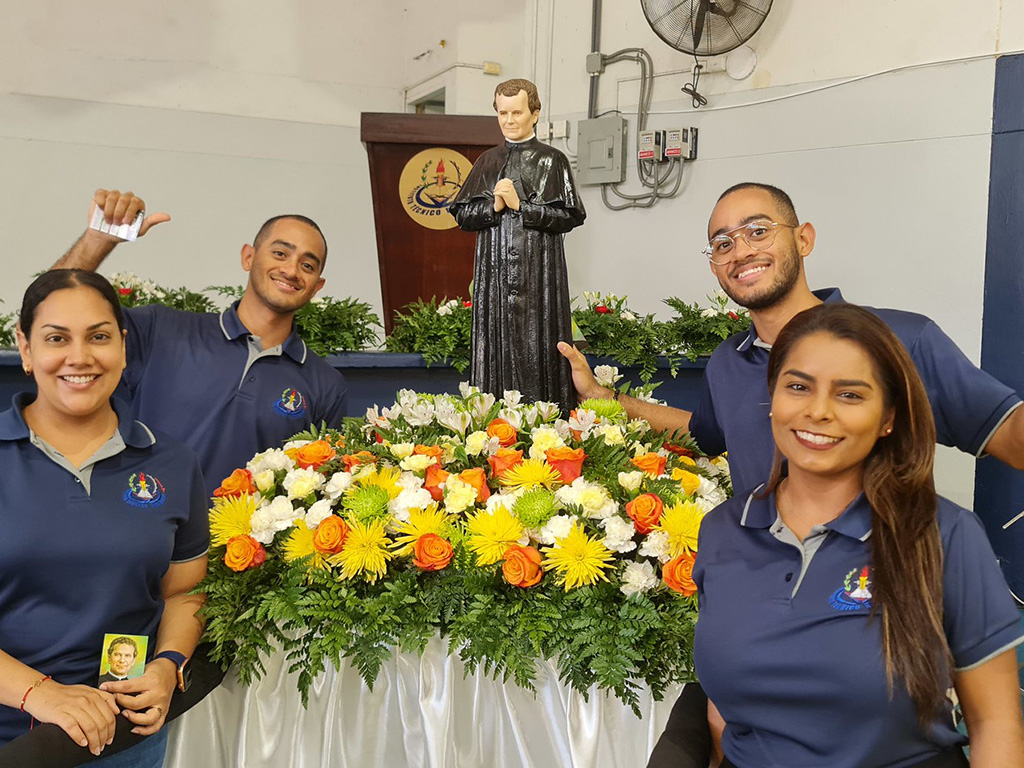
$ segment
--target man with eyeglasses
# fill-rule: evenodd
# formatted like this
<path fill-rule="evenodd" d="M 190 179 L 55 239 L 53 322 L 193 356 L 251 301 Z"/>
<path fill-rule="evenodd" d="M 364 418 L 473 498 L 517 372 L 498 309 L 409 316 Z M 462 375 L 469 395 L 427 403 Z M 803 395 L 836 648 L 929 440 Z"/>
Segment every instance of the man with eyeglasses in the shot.
<path fill-rule="evenodd" d="M 733 483 L 737 493 L 756 487 L 768 478 L 774 449 L 768 416 L 769 402 L 766 374 L 769 349 L 782 328 L 798 313 L 823 302 L 843 301 L 838 288 L 810 291 L 802 263 L 814 247 L 815 229 L 809 222 L 800 223 L 791 200 L 783 190 L 766 184 L 742 183 L 723 192 L 709 220 L 709 241 L 704 250 L 720 286 L 733 301 L 751 311 L 751 329 L 724 341 L 713 354 L 706 367 L 704 392 L 694 412 L 653 404 L 622 395 L 618 399 L 632 418 L 643 418 L 658 429 L 688 429 L 703 451 L 714 454 L 728 450 Z M 869 308 L 890 326 L 911 354 L 927 388 L 935 418 L 939 442 L 975 455 L 989 454 L 1018 469 L 1024 469 L 1024 409 L 1018 394 L 972 364 L 935 323 L 923 315 L 895 310 Z M 558 348 L 572 365 L 574 383 L 580 398 L 612 398 L 615 393 L 597 384 L 583 355 L 563 341 Z"/>

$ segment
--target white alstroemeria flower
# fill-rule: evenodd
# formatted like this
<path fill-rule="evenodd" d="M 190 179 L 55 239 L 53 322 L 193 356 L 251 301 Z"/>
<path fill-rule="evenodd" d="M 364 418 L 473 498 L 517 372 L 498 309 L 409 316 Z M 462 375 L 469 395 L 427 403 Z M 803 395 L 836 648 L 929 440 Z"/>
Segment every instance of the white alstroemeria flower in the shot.
<path fill-rule="evenodd" d="M 494 394 L 486 393 L 478 393 L 469 401 L 469 410 L 475 421 L 479 424 L 486 417 L 495 402 Z"/>
<path fill-rule="evenodd" d="M 294 460 L 290 457 L 281 449 L 271 449 L 255 455 L 248 463 L 247 467 L 254 476 L 258 473 L 268 469 L 272 471 L 289 470 L 295 467 Z"/>
<path fill-rule="evenodd" d="M 521 416 L 522 428 L 525 430 L 531 430 L 538 424 L 539 416 L 539 410 L 536 405 L 532 403 L 521 407 Z"/>
<path fill-rule="evenodd" d="M 621 318 L 629 322 L 634 322 L 637 320 L 637 316 L 632 312 L 628 310 L 623 310 L 620 314 Z"/>
<path fill-rule="evenodd" d="M 637 548 L 634 539 L 635 529 L 632 522 L 617 515 L 612 515 L 602 520 L 601 524 L 605 531 L 604 545 L 610 550 L 621 553 L 629 552 Z"/>
<path fill-rule="evenodd" d="M 538 401 L 533 405 L 537 405 L 538 417 L 541 422 L 548 423 L 553 421 L 559 416 L 561 409 L 560 404 L 544 401 Z"/>
<path fill-rule="evenodd" d="M 321 499 L 311 505 L 305 516 L 305 524 L 310 530 L 314 530 L 323 520 L 332 515 L 331 502 L 325 499 Z"/>
<path fill-rule="evenodd" d="M 399 465 L 401 469 L 412 472 L 417 472 L 424 471 L 430 466 L 438 462 L 434 456 L 421 455 L 412 455 L 402 459 Z"/>
<path fill-rule="evenodd" d="M 514 408 L 520 404 L 523 395 L 517 390 L 504 390 L 502 398 L 502 401 L 507 408 Z"/>
<path fill-rule="evenodd" d="M 311 469 L 297 468 L 290 471 L 285 477 L 282 484 L 288 495 L 288 499 L 304 499 L 310 494 L 319 489 L 325 484 L 325 476 L 316 471 Z"/>
<path fill-rule="evenodd" d="M 604 387 L 611 387 L 622 378 L 617 367 L 608 365 L 599 365 L 594 368 L 593 373 L 595 378 L 600 385 Z"/>
<path fill-rule="evenodd" d="M 472 423 L 472 416 L 468 413 L 458 411 L 453 404 L 446 404 L 442 407 L 436 407 L 436 419 L 439 424 L 450 429 L 460 436 L 463 436 Z"/>
<path fill-rule="evenodd" d="M 622 574 L 622 584 L 619 589 L 627 596 L 646 592 L 658 586 L 659 582 L 653 567 L 649 561 L 632 562 L 627 565 Z"/>
<path fill-rule="evenodd" d="M 478 491 L 472 486 L 453 475 L 448 477 L 444 484 L 444 504 L 447 511 L 453 514 L 458 514 L 470 508 L 475 504 Z"/>
<path fill-rule="evenodd" d="M 718 309 L 712 308 L 706 308 L 700 311 L 701 317 L 706 318 L 712 318 L 716 317 L 719 313 Z"/>
<path fill-rule="evenodd" d="M 333 502 L 337 500 L 351 485 L 354 478 L 348 471 L 338 471 L 331 476 L 323 488 L 323 492 L 326 497 Z"/>
<path fill-rule="evenodd" d="M 538 459 L 542 460 L 546 458 L 546 452 L 553 448 L 564 447 L 566 444 L 564 439 L 554 428 L 541 426 L 534 429 L 531 434 L 532 443 L 529 450 L 529 457 L 533 459 Z"/>
<path fill-rule="evenodd" d="M 386 428 L 390 426 L 390 421 L 381 414 L 379 407 L 375 405 L 366 409 L 365 418 L 368 423 L 376 427 L 382 428 Z"/>
<path fill-rule="evenodd" d="M 459 391 L 464 400 L 480 391 L 477 387 L 471 385 L 466 381 L 461 381 L 458 386 Z"/>
<path fill-rule="evenodd" d="M 270 469 L 265 469 L 253 474 L 253 480 L 258 490 L 262 492 L 268 491 L 274 487 L 276 482 L 275 472 Z"/>
<path fill-rule="evenodd" d="M 293 440 L 286 443 L 283 447 L 283 451 L 288 452 L 286 451 L 297 449 L 302 447 L 308 444 L 313 441 L 307 440 Z"/>
<path fill-rule="evenodd" d="M 539 539 L 542 544 L 549 546 L 554 545 L 558 540 L 567 537 L 572 529 L 573 524 L 577 521 L 576 515 L 564 515 L 560 514 L 554 516 L 541 528 Z"/>
<path fill-rule="evenodd" d="M 506 421 L 518 431 L 522 429 L 522 414 L 518 409 L 512 408 L 502 408 L 498 413 L 496 418 L 500 418 Z"/>
<path fill-rule="evenodd" d="M 408 457 L 412 455 L 415 447 L 413 443 L 392 443 L 389 449 L 392 454 L 395 458 L 400 460 Z"/>
<path fill-rule="evenodd" d="M 446 316 L 452 314 L 452 307 L 447 304 L 443 304 L 436 308 L 437 315 L 442 316 Z"/>
<path fill-rule="evenodd" d="M 402 405 L 402 414 L 410 425 L 415 426 L 428 426 L 433 422 L 435 411 L 433 404 L 426 400 L 423 400 L 407 406 Z"/>
<path fill-rule="evenodd" d="M 618 479 L 619 485 L 624 489 L 631 492 L 638 490 L 644 475 L 642 471 L 637 470 L 628 472 L 618 472 Z"/>
<path fill-rule="evenodd" d="M 588 409 L 577 408 L 568 420 L 568 425 L 571 430 L 575 430 L 581 433 L 580 439 L 585 439 L 589 437 L 592 429 L 596 426 L 598 419 L 595 412 Z"/>
<path fill-rule="evenodd" d="M 654 530 L 644 538 L 638 551 L 639 555 L 645 557 L 655 557 L 659 562 L 664 563 L 670 559 L 670 548 L 669 533 L 662 531 Z"/>
<path fill-rule="evenodd" d="M 715 289 L 712 295 L 714 301 L 723 305 L 728 302 L 729 298 L 725 291 L 720 288 Z"/>

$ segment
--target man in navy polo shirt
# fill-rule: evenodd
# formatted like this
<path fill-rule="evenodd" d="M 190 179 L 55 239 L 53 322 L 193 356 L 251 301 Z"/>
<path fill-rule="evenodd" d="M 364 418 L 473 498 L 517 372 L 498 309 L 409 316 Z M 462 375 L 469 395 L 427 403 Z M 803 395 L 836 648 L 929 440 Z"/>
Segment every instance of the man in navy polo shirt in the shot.
<path fill-rule="evenodd" d="M 623 395 L 618 399 L 632 418 L 643 418 L 658 429 L 688 429 L 702 450 L 714 455 L 728 450 L 734 488 L 738 495 L 768 480 L 774 447 L 768 415 L 767 363 L 771 345 L 782 328 L 798 313 L 823 302 L 843 300 L 838 288 L 810 291 L 802 262 L 813 250 L 816 230 L 809 222 L 799 224 L 793 204 L 785 192 L 769 185 L 740 183 L 721 195 L 709 222 L 709 243 L 706 249 L 713 273 L 730 299 L 750 310 L 751 328 L 720 343 L 707 364 L 702 398 L 693 412 L 652 404 Z M 1018 469 L 1024 469 L 1024 409 L 1019 395 L 973 365 L 933 321 L 919 314 L 867 307 L 889 325 L 909 351 L 926 386 L 936 422 L 939 442 L 975 455 L 990 454 Z M 583 355 L 563 341 L 558 347 L 572 364 L 574 383 L 580 398 L 611 398 L 613 393 L 596 382 Z"/>
<path fill-rule="evenodd" d="M 313 425 L 337 426 L 346 412 L 346 385 L 341 374 L 309 349 L 293 328 L 294 314 L 324 286 L 322 274 L 327 254 L 327 242 L 316 223 L 302 215 L 277 216 L 263 225 L 252 242 L 241 249 L 241 264 L 250 277 L 242 298 L 219 315 L 182 312 L 156 305 L 126 310 L 128 363 L 122 381 L 136 418 L 185 442 L 200 456 L 209 495 L 223 479 L 258 453 Z M 121 240 L 89 228 L 54 267 L 95 270 Z M 129 192 L 97 190 L 93 200 L 110 224 L 130 223 L 144 207 L 144 201 Z M 144 218 L 139 236 L 171 217 L 159 212 Z"/>

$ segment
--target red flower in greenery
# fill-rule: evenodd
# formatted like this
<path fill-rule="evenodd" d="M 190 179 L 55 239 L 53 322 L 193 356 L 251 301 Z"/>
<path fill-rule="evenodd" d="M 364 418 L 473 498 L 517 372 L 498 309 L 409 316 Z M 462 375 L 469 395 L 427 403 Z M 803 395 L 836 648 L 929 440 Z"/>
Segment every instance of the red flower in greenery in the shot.
<path fill-rule="evenodd" d="M 467 308 L 472 307 L 472 301 L 468 300 L 464 300 L 462 303 L 462 306 Z"/>
<path fill-rule="evenodd" d="M 123 287 L 118 289 L 118 293 L 122 296 L 129 296 L 133 293 L 133 289 L 129 287 Z"/>
<path fill-rule="evenodd" d="M 733 311 L 730 311 L 726 314 L 733 320 L 739 320 L 739 316 Z"/>
<path fill-rule="evenodd" d="M 600 314 L 604 314 L 612 312 L 610 308 L 605 305 L 601 304 L 594 307 L 594 311 Z"/>

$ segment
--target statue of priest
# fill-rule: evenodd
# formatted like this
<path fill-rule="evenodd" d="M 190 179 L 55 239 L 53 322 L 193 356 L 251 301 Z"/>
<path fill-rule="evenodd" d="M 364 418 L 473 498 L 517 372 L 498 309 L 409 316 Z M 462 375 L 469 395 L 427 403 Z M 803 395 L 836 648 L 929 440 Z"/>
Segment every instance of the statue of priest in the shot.
<path fill-rule="evenodd" d="M 558 341 L 572 341 L 570 299 L 562 236 L 583 223 L 586 214 L 571 173 L 568 159 L 558 150 L 538 141 L 533 131 L 542 108 L 536 86 L 525 79 L 511 79 L 496 86 L 493 105 L 506 142 L 482 153 L 449 210 L 463 230 L 478 232 L 474 270 L 471 372 L 470 383 L 501 398 L 504 390 L 519 390 L 527 401 L 543 400 L 559 403 L 565 413 L 577 404 L 569 364 L 556 348 Z"/>

